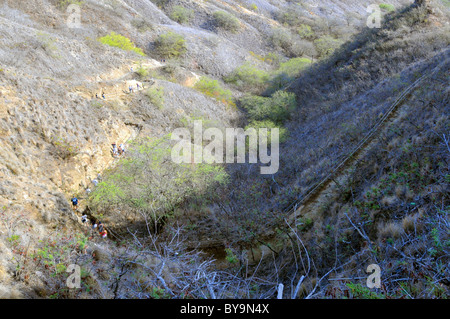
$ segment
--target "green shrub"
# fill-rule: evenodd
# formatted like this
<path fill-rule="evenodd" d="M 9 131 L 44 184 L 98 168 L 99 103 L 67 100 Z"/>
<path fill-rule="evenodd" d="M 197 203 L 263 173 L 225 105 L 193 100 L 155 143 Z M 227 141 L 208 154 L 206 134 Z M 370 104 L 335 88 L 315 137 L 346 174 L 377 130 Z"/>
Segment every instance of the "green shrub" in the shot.
<path fill-rule="evenodd" d="M 155 42 L 155 49 L 158 55 L 162 57 L 170 58 L 174 57 L 178 57 L 184 54 L 187 50 L 186 44 L 185 40 L 183 36 L 170 31 L 166 33 L 159 36 Z"/>
<path fill-rule="evenodd" d="M 63 159 L 68 159 L 73 157 L 79 154 L 80 150 L 79 146 L 74 144 L 73 142 L 70 142 L 64 138 L 58 137 L 53 137 L 52 139 L 52 143 L 55 148 L 56 154 L 57 155 Z"/>
<path fill-rule="evenodd" d="M 292 38 L 292 34 L 287 30 L 283 28 L 276 28 L 272 30 L 270 37 L 271 44 L 275 46 L 281 48 L 285 50 L 289 50 L 290 47 L 293 39 Z"/>
<path fill-rule="evenodd" d="M 161 110 L 164 106 L 164 89 L 161 87 L 152 87 L 148 89 L 147 89 L 145 93 L 145 94 L 149 99 L 152 104 L 156 106 Z"/>
<path fill-rule="evenodd" d="M 270 129 L 277 128 L 279 129 L 279 142 L 282 143 L 286 141 L 288 137 L 288 132 L 286 128 L 279 125 L 270 120 L 266 120 L 258 121 L 252 120 L 245 128 L 245 130 L 252 128 L 256 129 L 259 133 L 259 129 L 266 128 L 268 129 L 268 144 L 272 143 L 271 142 L 271 138 Z"/>
<path fill-rule="evenodd" d="M 294 57 L 305 55 L 311 55 L 315 53 L 315 49 L 313 45 L 310 41 L 303 40 L 298 34 L 293 34 L 290 30 L 280 27 L 282 28 L 275 28 L 273 29 L 269 38 L 270 41 L 273 46 L 280 48 L 286 52 L 289 56 Z"/>
<path fill-rule="evenodd" d="M 188 9 L 182 6 L 178 5 L 174 6 L 170 14 L 170 18 L 175 21 L 181 24 L 189 22 L 193 17 L 194 16 L 194 12 L 192 9 Z"/>
<path fill-rule="evenodd" d="M 297 75 L 303 70 L 307 67 L 311 65 L 312 61 L 311 60 L 307 58 L 303 58 L 299 57 L 300 58 L 293 58 L 288 60 L 288 61 L 281 63 L 279 68 L 276 72 L 276 74 L 283 73 L 289 76 L 289 77 L 293 77 Z"/>
<path fill-rule="evenodd" d="M 257 121 L 270 120 L 276 124 L 280 124 L 289 118 L 291 113 L 296 107 L 296 98 L 294 93 L 282 91 L 277 91 L 270 97 L 265 97 L 250 95 L 245 96 L 241 100 L 241 106 L 247 111 L 251 121 Z"/>
<path fill-rule="evenodd" d="M 225 251 L 227 255 L 226 254 L 226 259 L 229 263 L 233 264 L 238 262 L 239 261 L 237 257 L 230 248 L 226 248 Z"/>
<path fill-rule="evenodd" d="M 203 76 L 196 83 L 193 87 L 197 90 L 208 96 L 212 97 L 219 101 L 223 102 L 225 104 L 233 106 L 235 105 L 233 101 L 232 95 L 231 91 L 223 88 L 222 87 L 217 80 L 214 80 L 207 77 Z"/>
<path fill-rule="evenodd" d="M 374 291 L 372 291 L 368 288 L 363 286 L 360 284 L 351 283 L 347 283 L 346 286 L 350 289 L 352 297 L 356 299 L 385 299 L 385 296 Z"/>
<path fill-rule="evenodd" d="M 141 66 L 136 70 L 136 72 L 139 76 L 141 78 L 145 78 L 149 75 L 149 71 L 148 69 Z"/>
<path fill-rule="evenodd" d="M 145 53 L 139 48 L 135 46 L 133 42 L 129 39 L 124 36 L 121 35 L 114 32 L 111 32 L 110 34 L 103 37 L 99 38 L 99 41 L 102 43 L 110 46 L 119 48 L 126 51 L 132 51 L 140 55 L 145 56 Z"/>
<path fill-rule="evenodd" d="M 38 32 L 36 37 L 38 41 L 41 46 L 50 56 L 54 58 L 59 58 L 60 56 L 56 53 L 58 52 L 58 48 L 56 44 L 56 41 L 47 34 L 43 32 Z"/>
<path fill-rule="evenodd" d="M 175 206 L 196 193 L 202 194 L 209 193 L 214 196 L 214 185 L 228 183 L 228 175 L 222 166 L 203 163 L 197 163 L 194 167 L 189 163 L 176 163 L 171 160 L 174 143 L 169 134 L 159 139 L 142 138 L 137 141 L 133 141 L 129 146 L 127 158 L 121 160 L 121 164 L 109 173 L 90 196 L 90 205 L 96 209 L 112 207 L 119 205 L 144 213 L 154 212 L 159 216 L 170 216 Z M 148 218 L 154 218 L 153 213 Z"/>
<path fill-rule="evenodd" d="M 274 91 L 282 88 L 292 81 L 295 77 L 299 75 L 300 72 L 309 66 L 313 62 L 309 59 L 305 58 L 294 58 L 282 63 L 281 63 L 279 67 L 272 75 L 269 80 L 271 85 L 270 89 Z"/>
<path fill-rule="evenodd" d="M 275 66 L 279 66 L 281 59 L 279 55 L 275 53 L 271 52 L 264 56 L 264 62 L 268 63 Z"/>
<path fill-rule="evenodd" d="M 143 19 L 134 19 L 131 21 L 131 25 L 136 28 L 139 32 L 143 33 L 144 32 L 153 30 L 153 25 L 149 22 Z"/>
<path fill-rule="evenodd" d="M 379 4 L 380 9 L 386 10 L 386 11 L 390 12 L 395 11 L 395 6 L 394 6 L 390 4 L 383 3 Z"/>
<path fill-rule="evenodd" d="M 311 27 L 311 26 L 304 24 L 300 24 L 297 29 L 297 32 L 301 38 L 306 39 L 310 39 L 314 38 L 315 33 L 314 32 Z"/>
<path fill-rule="evenodd" d="M 245 89 L 256 88 L 261 88 L 267 82 L 269 78 L 269 74 L 265 71 L 261 70 L 257 68 L 253 65 L 249 63 L 246 63 L 238 67 L 229 75 L 223 78 L 226 83 L 232 83 L 240 87 Z"/>
<path fill-rule="evenodd" d="M 61 10 L 65 10 L 69 7 L 68 6 L 73 4 L 77 5 L 81 7 L 83 5 L 84 1 L 72 0 L 59 0 L 57 4 L 57 7 L 61 9 Z"/>
<path fill-rule="evenodd" d="M 342 45 L 343 41 L 329 36 L 324 36 L 314 41 L 314 44 L 318 53 L 320 57 L 326 57 L 330 55 L 338 48 Z"/>
<path fill-rule="evenodd" d="M 238 19 L 236 17 L 229 13 L 225 11 L 215 11 L 213 15 L 215 22 L 217 26 L 223 29 L 234 33 L 238 31 L 240 28 L 240 23 Z"/>
<path fill-rule="evenodd" d="M 248 8 L 251 10 L 256 11 L 258 10 L 258 6 L 255 4 L 251 4 Z"/>
<path fill-rule="evenodd" d="M 282 24 L 286 26 L 296 27 L 297 26 L 301 24 L 301 13 L 297 10 L 290 8 L 282 11 L 277 14 L 277 20 Z"/>
<path fill-rule="evenodd" d="M 158 8 L 162 9 L 169 1 L 170 0 L 151 0 Z"/>
<path fill-rule="evenodd" d="M 7 238 L 7 239 L 9 243 L 13 246 L 17 246 L 19 244 L 20 240 L 20 236 L 18 235 L 13 235 Z"/>

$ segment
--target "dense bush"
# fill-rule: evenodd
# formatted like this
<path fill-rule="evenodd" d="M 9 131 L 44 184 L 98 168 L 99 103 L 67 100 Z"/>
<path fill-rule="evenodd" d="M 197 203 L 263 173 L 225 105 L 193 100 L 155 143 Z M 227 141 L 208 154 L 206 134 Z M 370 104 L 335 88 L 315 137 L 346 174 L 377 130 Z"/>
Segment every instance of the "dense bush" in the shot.
<path fill-rule="evenodd" d="M 181 24 L 186 23 L 190 21 L 194 15 L 194 11 L 192 9 L 188 9 L 182 6 L 178 5 L 177 5 L 175 6 L 174 6 L 169 16 L 173 20 Z"/>
<path fill-rule="evenodd" d="M 136 70 L 136 72 L 139 76 L 141 79 L 145 79 L 149 74 L 149 70 L 148 69 L 141 66 Z"/>
<path fill-rule="evenodd" d="M 264 56 L 263 61 L 277 67 L 279 66 L 281 59 L 281 58 L 278 54 L 271 52 Z"/>
<path fill-rule="evenodd" d="M 264 128 L 268 129 L 268 141 L 269 145 L 271 142 L 271 138 L 270 129 L 277 128 L 279 129 L 279 142 L 282 143 L 286 141 L 288 137 L 288 132 L 286 128 L 279 125 L 270 120 L 266 120 L 258 121 L 253 120 L 245 127 L 245 131 L 246 130 L 250 128 L 253 128 L 259 131 L 259 129 Z"/>
<path fill-rule="evenodd" d="M 295 94 L 283 91 L 277 91 L 270 97 L 266 97 L 250 95 L 244 96 L 240 101 L 242 107 L 247 111 L 251 121 L 257 121 L 270 120 L 276 124 L 280 124 L 289 118 L 291 113 L 297 106 Z"/>
<path fill-rule="evenodd" d="M 168 0 L 151 0 L 153 3 L 161 9 L 170 1 Z"/>
<path fill-rule="evenodd" d="M 282 28 L 274 28 L 270 36 L 270 41 L 273 46 L 283 49 L 286 53 L 288 55 L 292 57 L 307 55 L 311 56 L 315 54 L 315 50 L 313 45 L 309 41 L 303 40 L 298 34 L 293 34 L 290 30 Z"/>
<path fill-rule="evenodd" d="M 149 99 L 151 103 L 161 109 L 164 107 L 164 91 L 162 87 L 152 87 L 148 89 L 147 89 L 145 93 L 145 94 Z"/>
<path fill-rule="evenodd" d="M 62 10 L 66 10 L 70 5 L 74 4 L 81 7 L 84 3 L 84 1 L 76 0 L 58 0 L 57 5 L 57 7 L 61 9 Z"/>
<path fill-rule="evenodd" d="M 171 212 L 174 206 L 180 203 L 195 192 L 208 192 L 215 183 L 227 183 L 228 176 L 222 166 L 199 163 L 192 167 L 190 163 L 175 163 L 171 158 L 173 143 L 168 135 L 158 139 L 147 138 L 132 143 L 129 148 L 127 157 L 100 183 L 90 197 L 90 202 L 94 208 L 105 208 L 117 205 L 124 206 L 131 210 L 142 212 L 154 218 Z M 166 178 L 170 175 L 174 178 Z"/>
<path fill-rule="evenodd" d="M 134 19 L 131 21 L 131 25 L 136 28 L 140 33 L 153 30 L 153 25 L 149 22 L 143 19 Z"/>
<path fill-rule="evenodd" d="M 296 27 L 300 25 L 302 21 L 301 19 L 302 13 L 297 9 L 293 8 L 289 8 L 283 10 L 278 13 L 276 17 L 279 22 L 285 26 Z"/>
<path fill-rule="evenodd" d="M 339 47 L 344 43 L 340 40 L 329 36 L 324 36 L 314 41 L 314 44 L 318 53 L 320 57 L 326 57 L 330 55 Z"/>
<path fill-rule="evenodd" d="M 74 156 L 78 155 L 80 151 L 80 147 L 74 142 L 73 142 L 61 137 L 53 137 L 52 139 L 52 143 L 54 147 L 55 153 L 56 155 L 65 160 L 68 159 L 73 158 Z"/>
<path fill-rule="evenodd" d="M 281 63 L 279 67 L 272 75 L 269 80 L 270 84 L 269 91 L 275 91 L 284 87 L 294 80 L 294 78 L 300 74 L 300 72 L 310 66 L 312 62 L 310 59 L 304 58 L 294 58 L 282 63 Z"/>
<path fill-rule="evenodd" d="M 183 36 L 170 31 L 166 33 L 159 36 L 155 42 L 155 49 L 158 55 L 162 57 L 170 58 L 174 57 L 178 57 L 184 54 L 187 50 L 186 44 L 185 40 Z"/>
<path fill-rule="evenodd" d="M 214 98 L 226 104 L 233 106 L 235 105 L 233 101 L 232 95 L 231 91 L 223 88 L 217 80 L 214 80 L 204 76 L 195 84 L 194 88 L 206 95 Z"/>
<path fill-rule="evenodd" d="M 299 72 L 309 66 L 312 62 L 310 59 L 306 58 L 302 58 L 298 57 L 300 58 L 294 58 L 280 64 L 280 66 L 276 72 L 277 73 L 283 73 L 291 77 L 298 75 Z"/>
<path fill-rule="evenodd" d="M 248 89 L 258 89 L 264 86 L 267 82 L 269 78 L 268 72 L 259 69 L 253 65 L 249 63 L 245 63 L 239 67 L 234 70 L 230 75 L 224 77 L 224 81 L 228 83 L 233 83 L 241 88 Z"/>
<path fill-rule="evenodd" d="M 215 24 L 219 27 L 223 29 L 234 33 L 238 31 L 240 28 L 240 23 L 238 19 L 236 17 L 229 13 L 225 11 L 215 11 L 213 15 L 215 22 Z"/>
<path fill-rule="evenodd" d="M 300 24 L 297 29 L 297 32 L 301 38 L 306 39 L 310 39 L 314 38 L 315 34 L 311 27 L 312 26 L 310 26 L 306 24 Z"/>
<path fill-rule="evenodd" d="M 110 34 L 100 38 L 99 39 L 100 42 L 107 45 L 119 48 L 126 51 L 132 51 L 140 55 L 145 56 L 144 52 L 139 48 L 135 46 L 133 42 L 131 42 L 131 40 L 126 37 L 121 35 L 114 32 L 111 32 Z"/>
<path fill-rule="evenodd" d="M 288 50 L 290 46 L 292 41 L 292 37 L 291 33 L 287 30 L 283 28 L 275 28 L 272 32 L 270 36 L 270 40 L 273 46 L 279 47 L 285 50 Z"/>
<path fill-rule="evenodd" d="M 395 7 L 393 5 L 384 3 L 380 3 L 382 4 L 379 4 L 380 9 L 386 10 L 386 11 L 390 12 L 395 11 Z"/>

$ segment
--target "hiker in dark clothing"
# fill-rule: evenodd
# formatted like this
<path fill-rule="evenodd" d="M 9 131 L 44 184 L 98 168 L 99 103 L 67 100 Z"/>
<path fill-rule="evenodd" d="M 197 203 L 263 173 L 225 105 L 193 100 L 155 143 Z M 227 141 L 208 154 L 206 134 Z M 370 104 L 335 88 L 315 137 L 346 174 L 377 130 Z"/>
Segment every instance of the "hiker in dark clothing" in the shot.
<path fill-rule="evenodd" d="M 74 211 L 75 210 L 78 208 L 78 200 L 74 195 L 72 199 L 71 199 Z"/>
<path fill-rule="evenodd" d="M 102 231 L 103 233 L 104 227 L 101 221 L 99 221 L 98 224 L 98 230 L 101 234 Z"/>

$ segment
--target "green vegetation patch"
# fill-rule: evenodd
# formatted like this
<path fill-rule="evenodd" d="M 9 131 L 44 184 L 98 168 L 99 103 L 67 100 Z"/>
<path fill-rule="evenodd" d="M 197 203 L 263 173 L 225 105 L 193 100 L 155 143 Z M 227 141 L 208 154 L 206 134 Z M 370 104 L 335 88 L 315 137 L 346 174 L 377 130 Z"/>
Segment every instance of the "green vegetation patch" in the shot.
<path fill-rule="evenodd" d="M 237 68 L 228 76 L 224 77 L 224 81 L 227 83 L 231 83 L 244 88 L 249 88 L 260 87 L 266 84 L 269 78 L 268 72 L 259 69 L 255 66 L 249 63 L 246 63 L 241 66 Z"/>
<path fill-rule="evenodd" d="M 164 108 L 164 89 L 161 87 L 152 87 L 146 90 L 145 94 L 149 99 L 151 103 L 159 108 L 160 110 Z"/>
<path fill-rule="evenodd" d="M 186 42 L 183 36 L 179 34 L 170 31 L 160 35 L 155 42 L 155 49 L 158 55 L 162 57 L 169 58 L 175 58 L 180 56 L 184 54 L 187 50 Z"/>
<path fill-rule="evenodd" d="M 179 5 L 175 5 L 177 6 L 174 6 L 169 16 L 173 20 L 181 24 L 187 23 L 188 22 L 192 19 L 194 15 L 194 11 L 191 9 L 189 9 Z"/>
<path fill-rule="evenodd" d="M 218 81 L 204 76 L 195 84 L 194 88 L 199 91 L 206 95 L 214 98 L 219 101 L 223 103 L 231 106 L 235 106 L 232 95 L 231 91 L 223 88 Z"/>
<path fill-rule="evenodd" d="M 379 5 L 380 9 L 387 10 L 385 11 L 391 12 L 395 11 L 395 6 L 390 4 L 382 3 L 380 4 Z"/>
<path fill-rule="evenodd" d="M 145 138 L 132 143 L 129 148 L 127 158 L 121 160 L 120 164 L 111 172 L 105 178 L 91 195 L 89 199 L 92 206 L 98 209 L 121 206 L 134 211 L 156 214 L 160 217 L 171 213 L 176 205 L 180 204 L 188 197 L 197 193 L 204 194 L 214 190 L 213 185 L 227 183 L 228 175 L 224 170 L 223 166 L 203 163 L 193 164 L 187 163 L 175 163 L 170 159 L 174 141 L 171 141 L 170 134 L 158 139 Z"/>
<path fill-rule="evenodd" d="M 324 36 L 314 41 L 314 44 L 318 53 L 320 57 L 326 57 L 330 56 L 333 52 L 343 44 L 343 40 L 336 39 L 330 36 Z"/>
<path fill-rule="evenodd" d="M 234 16 L 231 14 L 225 11 L 217 11 L 213 13 L 214 20 L 215 22 L 218 27 L 231 32 L 236 33 L 240 28 L 240 23 L 238 19 Z"/>
<path fill-rule="evenodd" d="M 281 90 L 274 93 L 271 97 L 267 97 L 248 95 L 241 99 L 241 105 L 248 113 L 250 120 L 256 121 L 269 120 L 278 124 L 283 122 L 289 118 L 291 113 L 297 106 L 295 93 L 286 92 Z"/>
<path fill-rule="evenodd" d="M 121 35 L 114 32 L 110 32 L 112 33 L 98 39 L 102 43 L 110 46 L 119 48 L 126 51 L 132 51 L 140 55 L 145 56 L 145 53 L 140 48 L 136 47 L 132 41 L 126 37 Z"/>

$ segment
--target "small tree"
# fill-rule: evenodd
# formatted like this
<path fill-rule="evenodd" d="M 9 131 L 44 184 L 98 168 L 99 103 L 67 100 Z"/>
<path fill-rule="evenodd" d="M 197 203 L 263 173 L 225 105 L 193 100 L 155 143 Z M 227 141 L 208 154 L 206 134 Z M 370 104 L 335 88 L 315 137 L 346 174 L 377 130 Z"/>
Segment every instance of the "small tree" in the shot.
<path fill-rule="evenodd" d="M 245 63 L 239 67 L 234 70 L 230 75 L 224 77 L 224 81 L 228 83 L 232 83 L 242 88 L 247 89 L 258 89 L 265 85 L 268 80 L 269 76 L 267 72 L 259 69 L 253 65 L 248 63 Z"/>
<path fill-rule="evenodd" d="M 181 24 L 186 23 L 190 21 L 194 15 L 194 11 L 192 9 L 188 9 L 182 6 L 178 5 L 174 6 L 170 14 L 170 18 L 175 21 Z"/>
<path fill-rule="evenodd" d="M 159 36 L 155 42 L 155 49 L 158 55 L 162 57 L 172 58 L 173 57 L 178 57 L 184 54 L 187 50 L 186 44 L 185 40 L 183 36 L 170 31 L 166 33 Z"/>
<path fill-rule="evenodd" d="M 99 38 L 99 41 L 104 44 L 115 47 L 119 48 L 126 51 L 132 51 L 140 55 L 145 56 L 145 53 L 140 48 L 136 47 L 132 41 L 126 37 L 121 35 L 114 32 L 111 32 L 111 33 L 103 37 Z"/>
<path fill-rule="evenodd" d="M 310 25 L 305 24 L 300 24 L 297 29 L 297 32 L 302 39 L 313 39 L 315 34 Z"/>
<path fill-rule="evenodd" d="M 164 105 L 164 91 L 162 87 L 161 88 L 155 87 L 150 87 L 145 93 L 145 94 L 149 99 L 151 103 L 159 108 L 160 110 L 163 109 Z"/>
<path fill-rule="evenodd" d="M 218 81 L 204 76 L 195 84 L 194 88 L 199 91 L 206 95 L 214 98 L 217 100 L 229 105 L 233 106 L 235 105 L 233 101 L 232 92 L 229 90 L 223 88 Z"/>
<path fill-rule="evenodd" d="M 314 44 L 318 53 L 321 57 L 326 57 L 330 55 L 343 43 L 341 40 L 335 39 L 329 36 L 325 36 L 314 41 Z"/>
<path fill-rule="evenodd" d="M 241 99 L 241 106 L 248 111 L 249 116 L 252 121 L 260 121 L 269 120 L 277 124 L 281 123 L 288 119 L 291 113 L 296 108 L 296 99 L 295 94 L 279 90 L 270 97 L 265 97 L 248 95 Z"/>
<path fill-rule="evenodd" d="M 153 25 L 149 22 L 143 19 L 135 19 L 131 21 L 131 25 L 136 28 L 139 32 L 143 33 L 144 32 L 153 30 Z"/>
<path fill-rule="evenodd" d="M 235 33 L 240 29 L 240 23 L 238 19 L 236 17 L 229 13 L 225 11 L 215 11 L 213 15 L 216 25 L 221 28 L 228 31 Z"/>

